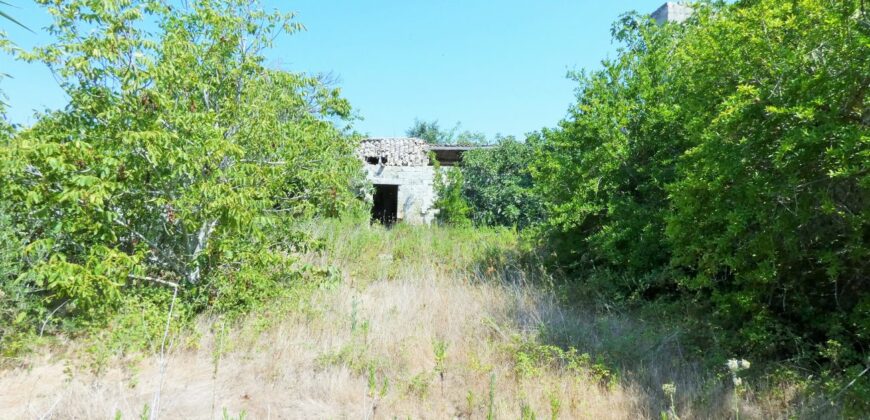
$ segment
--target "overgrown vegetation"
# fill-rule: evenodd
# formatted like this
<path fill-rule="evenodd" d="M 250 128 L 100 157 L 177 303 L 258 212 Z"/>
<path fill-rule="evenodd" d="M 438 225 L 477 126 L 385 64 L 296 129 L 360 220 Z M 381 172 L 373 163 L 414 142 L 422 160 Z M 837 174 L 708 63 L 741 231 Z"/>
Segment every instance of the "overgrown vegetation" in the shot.
<path fill-rule="evenodd" d="M 437 217 L 437 221 L 442 224 L 457 226 L 462 226 L 469 225 L 471 221 L 470 216 L 474 209 L 470 206 L 467 198 L 464 194 L 464 188 L 465 184 L 464 173 L 459 167 L 455 167 L 442 168 L 436 164 L 436 173 L 434 187 L 437 198 L 432 206 L 438 210 Z"/>
<path fill-rule="evenodd" d="M 41 62 L 53 69 L 71 100 L 64 110 L 42 115 L 34 126 L 18 133 L 0 147 L 0 202 L 5 203 L 8 244 L 22 242 L 20 273 L 7 275 L 4 284 L 14 288 L 18 301 L 34 302 L 15 314 L 19 330 L 34 332 L 100 327 L 134 300 L 151 298 L 150 288 L 178 284 L 182 301 L 194 312 L 209 308 L 226 312 L 241 311 L 272 295 L 275 289 L 298 282 L 306 269 L 293 256 L 306 240 L 291 229 L 288 223 L 316 215 L 336 215 L 358 204 L 350 186 L 360 170 L 354 154 L 355 142 L 342 125 L 350 119 L 350 106 L 335 90 L 306 75 L 266 69 L 262 55 L 277 34 L 300 30 L 292 15 L 262 12 L 241 1 L 195 1 L 180 7 L 157 1 L 96 2 L 91 1 L 41 1 L 55 19 L 49 31 L 57 41 L 18 55 L 25 60 Z M 146 25 L 156 25 L 156 32 L 146 33 Z M 10 349 L 5 333 L 2 348 Z"/>
<path fill-rule="evenodd" d="M 532 175 L 529 168 L 533 157 L 533 151 L 530 146 L 511 137 L 501 137 L 490 147 L 470 150 L 465 153 L 461 162 L 462 182 L 461 191 L 470 208 L 469 217 L 476 225 L 487 226 L 507 226 L 522 229 L 538 223 L 543 219 L 543 206 L 540 198 L 533 189 Z"/>
<path fill-rule="evenodd" d="M 431 157 L 439 176 L 434 180 L 437 199 L 433 206 L 439 210 L 437 218 L 441 223 L 455 225 L 473 224 L 477 226 L 506 226 L 522 229 L 541 222 L 544 216 L 542 200 L 534 189 L 530 166 L 533 156 L 531 145 L 511 137 L 497 136 L 491 143 L 481 134 L 477 141 L 459 141 L 459 145 L 480 146 L 463 153 L 463 157 L 457 166 L 443 168 Z M 408 135 L 424 139 L 431 144 L 451 143 L 451 139 L 455 138 L 453 131 L 446 133 L 438 127 L 437 121 L 429 123 L 417 121 L 412 129 L 408 130 Z"/>
<path fill-rule="evenodd" d="M 784 378 L 770 383 L 747 378 L 738 394 L 730 387 L 733 379 L 723 365 L 719 371 L 704 368 L 686 346 L 681 330 L 660 317 L 646 317 L 623 310 L 593 311 L 565 304 L 554 297 L 547 272 L 530 268 L 523 255 L 515 252 L 522 243 L 513 229 L 477 227 L 367 226 L 355 220 L 314 220 L 301 227 L 321 245 L 301 257 L 312 265 L 334 265 L 341 275 L 282 296 L 248 312 L 238 323 L 215 316 L 200 317 L 194 325 L 174 333 L 176 350 L 169 353 L 165 375 L 154 357 L 97 359 L 99 371 L 78 366 L 80 359 L 44 366 L 32 375 L 13 370 L 0 371 L 0 381 L 10 398 L 27 399 L 29 405 L 0 406 L 9 417 L 23 416 L 26 410 L 45 412 L 61 397 L 53 413 L 59 417 L 139 416 L 145 406 L 160 413 L 150 398 L 164 376 L 162 413 L 184 417 L 246 412 L 257 418 L 280 415 L 346 417 L 380 416 L 417 418 L 436 413 L 453 413 L 458 417 L 657 418 L 663 412 L 683 418 L 726 418 L 739 409 L 740 418 L 800 417 L 837 417 L 840 407 L 802 391 L 803 378 Z M 57 351 L 67 353 L 83 342 L 78 340 Z M 26 358 L 27 363 L 46 358 L 39 354 Z M 661 392 L 670 383 L 671 395 Z"/>
<path fill-rule="evenodd" d="M 71 101 L 64 109 L 40 115 L 33 127 L 21 128 L 0 120 L 0 357 L 22 357 L 42 336 L 81 337 L 95 373 L 127 350 L 164 354 L 167 337 L 187 337 L 194 349 L 202 336 L 212 336 L 212 382 L 220 375 L 221 358 L 240 343 L 259 344 L 259 336 L 289 316 L 304 339 L 282 349 L 286 358 L 304 348 L 304 364 L 364 381 L 366 416 L 380 405 L 439 400 L 439 408 L 465 406 L 456 415 L 587 415 L 577 392 L 598 400 L 597 413 L 611 413 L 615 401 L 625 416 L 858 416 L 870 411 L 870 297 L 867 289 L 870 181 L 870 20 L 860 0 L 826 0 L 701 2 L 687 23 L 657 25 L 646 16 L 626 14 L 612 29 L 620 50 L 598 70 L 573 72 L 577 100 L 563 121 L 520 142 L 510 137 L 466 153 L 460 166 L 435 170 L 439 227 L 369 226 L 354 191 L 362 182 L 349 103 L 318 77 L 266 68 L 263 55 L 277 35 L 302 29 L 292 15 L 265 12 L 240 0 L 196 0 L 179 5 L 157 0 L 37 0 L 53 15 L 52 43 L 29 51 L 14 50 L 0 32 L 0 47 L 53 70 Z M 480 133 L 441 130 L 437 122 L 417 121 L 407 133 L 435 144 L 489 144 Z M 340 288 L 345 294 L 317 296 L 335 312 L 307 304 L 320 288 Z M 227 329 L 256 332 L 227 344 Z M 470 385 L 459 398 L 449 392 L 456 383 Z M 302 346 L 312 334 L 321 339 L 315 347 Z"/>
<path fill-rule="evenodd" d="M 437 145 L 457 145 L 466 146 L 486 144 L 488 141 L 483 133 L 461 130 L 461 124 L 457 122 L 456 125 L 449 129 L 443 129 L 437 120 L 430 121 L 415 119 L 413 125 L 405 131 L 407 136 L 422 139 L 430 144 Z"/>
<path fill-rule="evenodd" d="M 358 218 L 320 219 L 304 224 L 302 229 L 316 238 L 325 259 L 321 264 L 340 268 L 347 281 L 367 283 L 379 280 L 390 280 L 424 272 L 434 268 L 439 270 L 478 273 L 497 268 L 516 255 L 521 244 L 518 237 L 512 230 L 498 227 L 483 227 L 478 229 L 467 226 L 442 226 L 429 229 L 403 224 L 399 224 L 389 229 L 376 226 L 369 226 Z"/>
<path fill-rule="evenodd" d="M 867 378 L 859 376 L 868 364 L 868 301 L 867 285 L 870 178 L 868 172 L 870 41 L 868 17 L 858 1 L 809 0 L 786 2 L 760 0 L 729 5 L 701 4 L 687 24 L 658 26 L 644 17 L 630 14 L 614 26 L 614 37 L 623 45 L 617 57 L 604 63 L 602 71 L 573 74 L 578 83 L 577 102 L 561 125 L 532 140 L 537 154 L 532 172 L 548 211 L 541 244 L 551 251 L 555 266 L 576 280 L 574 289 L 610 300 L 677 302 L 688 314 L 705 346 L 759 360 L 806 366 L 824 363 L 823 372 L 846 379 L 834 381 L 857 412 L 868 410 Z"/>

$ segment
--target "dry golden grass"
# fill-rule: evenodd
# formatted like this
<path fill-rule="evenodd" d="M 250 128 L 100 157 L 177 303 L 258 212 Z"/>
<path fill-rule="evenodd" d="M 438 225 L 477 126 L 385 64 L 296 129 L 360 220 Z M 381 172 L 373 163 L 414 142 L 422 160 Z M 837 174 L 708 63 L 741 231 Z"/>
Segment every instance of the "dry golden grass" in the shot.
<path fill-rule="evenodd" d="M 355 232 L 318 231 L 323 236 L 333 235 L 325 254 L 308 256 L 314 261 L 337 263 L 347 273 L 344 282 L 318 290 L 295 309 L 282 314 L 280 303 L 251 315 L 248 319 L 228 328 L 216 319 L 201 319 L 194 331 L 173 338 L 162 383 L 158 356 L 113 360 L 100 375 L 78 367 L 68 351 L 30 356 L 25 366 L 0 373 L 0 412 L 3 418 L 139 418 L 154 405 L 155 392 L 160 389 L 159 416 L 163 418 L 314 418 L 483 418 L 515 418 L 616 419 L 657 418 L 670 405 L 660 386 L 670 381 L 676 384 L 676 410 L 681 418 L 722 418 L 732 415 L 732 393 L 720 380 L 684 360 L 673 339 L 660 339 L 646 352 L 650 357 L 617 373 L 589 361 L 571 364 L 582 357 L 526 357 L 540 349 L 548 355 L 541 326 L 572 332 L 582 352 L 596 352 L 608 347 L 603 343 L 621 334 L 633 334 L 645 324 L 616 316 L 604 317 L 561 308 L 551 294 L 528 283 L 524 273 L 507 268 L 462 270 L 444 263 L 444 258 L 470 258 L 460 244 L 439 255 L 427 254 L 435 242 L 450 239 L 450 234 L 401 230 L 390 232 L 360 228 Z M 782 417 L 788 409 L 777 401 L 757 401 L 748 396 L 740 401 L 741 418 Z M 360 249 L 359 234 L 368 237 Z M 401 235 L 416 243 L 404 244 Z"/>

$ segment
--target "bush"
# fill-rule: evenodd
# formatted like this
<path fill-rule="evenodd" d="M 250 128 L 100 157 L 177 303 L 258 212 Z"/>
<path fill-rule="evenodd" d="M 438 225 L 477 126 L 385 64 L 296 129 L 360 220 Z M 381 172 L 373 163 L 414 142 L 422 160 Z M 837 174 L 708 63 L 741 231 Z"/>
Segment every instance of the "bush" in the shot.
<path fill-rule="evenodd" d="M 612 286 L 622 295 L 663 293 L 673 286 L 661 272 L 667 268 L 671 250 L 665 235 L 665 219 L 668 203 L 667 185 L 674 180 L 674 163 L 687 143 L 674 116 L 678 107 L 669 96 L 668 73 L 673 63 L 672 51 L 685 28 L 677 25 L 658 26 L 644 16 L 626 15 L 613 29 L 616 39 L 624 44 L 615 59 L 604 63 L 605 69 L 591 73 L 574 73 L 570 75 L 578 82 L 577 101 L 557 129 L 545 130 L 529 139 L 535 154 L 531 169 L 537 190 L 545 204 L 548 218 L 542 230 L 546 233 L 543 243 L 551 252 L 553 263 L 566 272 L 585 277 L 591 272 L 616 271 L 622 275 L 604 277 L 626 280 Z"/>
<path fill-rule="evenodd" d="M 791 2 L 760 1 L 751 6 L 726 8 L 720 15 L 701 13 L 700 23 L 688 33 L 677 54 L 676 70 L 683 81 L 673 85 L 677 95 L 687 99 L 681 102 L 682 124 L 697 142 L 678 160 L 676 181 L 668 187 L 673 212 L 669 214 L 667 232 L 674 251 L 673 265 L 681 270 L 680 285 L 690 293 L 704 293 L 719 320 L 747 350 L 770 357 L 794 352 L 795 342 L 821 346 L 830 340 L 848 344 L 854 361 L 862 363 L 869 337 L 860 331 L 870 318 L 856 309 L 868 304 L 867 273 L 870 192 L 867 77 L 870 72 L 870 35 L 864 25 L 870 23 L 853 2 L 805 1 Z"/>
<path fill-rule="evenodd" d="M 24 249 L 24 243 L 21 238 L 23 234 L 8 213 L 12 205 L 0 199 L 0 357 L 14 355 L 25 347 L 36 330 L 36 320 L 29 316 L 39 305 L 35 300 L 30 286 L 19 281 L 19 277 L 23 269 Z M 6 147 L 14 132 L 13 126 L 6 121 L 2 92 L 0 92 L 0 147 Z M 5 40 L 0 33 L 0 48 Z"/>
<path fill-rule="evenodd" d="M 451 167 L 444 170 L 436 165 L 434 187 L 437 198 L 434 203 L 434 207 L 438 210 L 437 217 L 437 221 L 444 224 L 462 226 L 469 225 L 471 221 L 469 217 L 471 210 L 463 194 L 463 174 L 459 167 Z"/>
<path fill-rule="evenodd" d="M 8 356 L 16 353 L 25 346 L 29 337 L 36 331 L 36 321 L 30 315 L 38 305 L 29 286 L 17 281 L 23 267 L 24 247 L 19 237 L 20 233 L 13 224 L 6 210 L 9 206 L 0 201 L 0 356 Z"/>
<path fill-rule="evenodd" d="M 511 137 L 497 139 L 497 143 L 491 147 L 475 149 L 465 152 L 461 165 L 463 181 L 462 193 L 470 208 L 470 218 L 476 225 L 499 226 L 510 226 L 522 229 L 539 222 L 543 217 L 541 200 L 533 191 L 533 185 L 529 165 L 532 159 L 532 150 L 530 146 Z"/>
<path fill-rule="evenodd" d="M 317 215 L 335 215 L 358 204 L 350 185 L 362 174 L 355 153 L 356 140 L 338 125 L 350 119 L 350 106 L 336 90 L 307 75 L 266 69 L 263 54 L 280 30 L 291 32 L 301 27 L 288 15 L 269 13 L 240 0 L 196 1 L 177 7 L 149 1 L 101 2 L 74 1 L 40 2 L 52 7 L 55 21 L 49 30 L 57 42 L 20 54 L 23 59 L 42 62 L 54 69 L 71 101 L 64 110 L 42 115 L 36 124 L 0 145 L 0 201 L 7 202 L 10 221 L 21 233 L 25 257 L 18 283 L 40 305 L 27 315 L 34 318 L 63 305 L 56 315 L 70 328 L 105 324 L 141 285 L 174 282 L 186 290 L 181 295 L 201 309 L 210 306 L 217 291 L 221 291 L 221 311 L 247 307 L 278 282 L 272 279 L 295 280 L 292 255 L 303 240 L 286 229 L 289 222 Z M 277 267 L 254 280 L 253 268 L 272 256 Z M 232 282 L 240 278 L 258 287 L 235 287 Z"/>
<path fill-rule="evenodd" d="M 789 360 L 805 364 L 821 362 L 835 371 L 866 363 L 870 325 L 867 282 L 870 180 L 868 78 L 870 71 L 870 22 L 857 1 L 835 2 L 812 0 L 785 2 L 762 0 L 729 4 L 700 4 L 687 24 L 658 26 L 644 17 L 627 15 L 613 30 L 623 45 L 615 59 L 604 63 L 603 70 L 574 76 L 580 83 L 577 102 L 560 126 L 532 139 L 536 156 L 532 172 L 549 214 L 541 243 L 549 248 L 557 266 L 579 278 L 611 279 L 616 297 L 681 299 L 690 306 L 699 326 L 709 321 L 710 335 L 729 352 L 764 360 Z"/>

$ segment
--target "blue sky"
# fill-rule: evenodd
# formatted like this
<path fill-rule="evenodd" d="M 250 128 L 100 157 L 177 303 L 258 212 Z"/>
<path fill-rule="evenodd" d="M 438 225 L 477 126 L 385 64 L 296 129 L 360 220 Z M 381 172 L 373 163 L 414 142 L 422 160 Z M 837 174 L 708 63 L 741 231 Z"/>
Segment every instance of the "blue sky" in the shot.
<path fill-rule="evenodd" d="M 316 0 L 290 1 L 266 0 L 265 7 L 297 12 L 308 31 L 279 38 L 274 49 L 267 54 L 269 66 L 292 71 L 331 72 L 339 78 L 339 86 L 362 120 L 355 123 L 356 130 L 375 136 L 401 136 L 416 118 L 439 121 L 445 128 L 461 121 L 463 129 L 493 134 L 518 135 L 554 125 L 562 118 L 573 99 L 574 83 L 564 77 L 569 69 L 598 69 L 601 60 L 615 51 L 608 29 L 621 13 L 632 10 L 650 13 L 665 0 L 486 1 L 482 0 L 421 1 L 379 0 L 360 1 Z M 13 122 L 25 125 L 33 123 L 33 110 L 61 108 L 67 100 L 48 70 L 42 65 L 19 63 L 0 53 L 0 72 L 13 76 L 0 82 L 10 107 L 7 117 Z M 18 7 L 3 9 L 36 31 L 35 35 L 3 22 L 9 38 L 24 48 L 50 41 L 41 29 L 51 21 L 46 13 L 29 0 L 6 0 Z"/>

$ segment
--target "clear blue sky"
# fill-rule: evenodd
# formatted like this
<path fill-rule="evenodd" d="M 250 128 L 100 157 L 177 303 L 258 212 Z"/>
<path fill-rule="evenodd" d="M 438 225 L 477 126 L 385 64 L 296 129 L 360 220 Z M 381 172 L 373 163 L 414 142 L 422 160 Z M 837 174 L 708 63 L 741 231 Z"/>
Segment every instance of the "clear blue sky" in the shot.
<path fill-rule="evenodd" d="M 564 77 L 569 69 L 598 69 L 601 60 L 615 51 L 608 29 L 621 13 L 632 10 L 650 13 L 665 0 L 541 0 L 536 2 L 476 0 L 427 1 L 397 0 L 341 1 L 315 0 L 293 1 L 267 0 L 266 7 L 296 12 L 308 31 L 280 38 L 268 56 L 270 66 L 292 71 L 331 72 L 340 78 L 339 86 L 363 120 L 354 125 L 358 131 L 376 136 L 401 136 L 416 118 L 439 121 L 444 128 L 462 122 L 462 128 L 492 135 L 496 133 L 518 135 L 554 125 L 562 118 L 573 99 L 574 83 Z M 17 63 L 0 53 L 0 72 L 13 76 L 0 82 L 10 107 L 7 117 L 13 122 L 26 125 L 33 123 L 33 110 L 61 108 L 67 100 L 44 65 Z M 38 34 L 32 34 L 4 22 L 9 38 L 24 48 L 50 41 L 41 29 L 51 21 L 46 12 L 28 0 L 6 0 L 19 8 L 3 8 Z"/>

